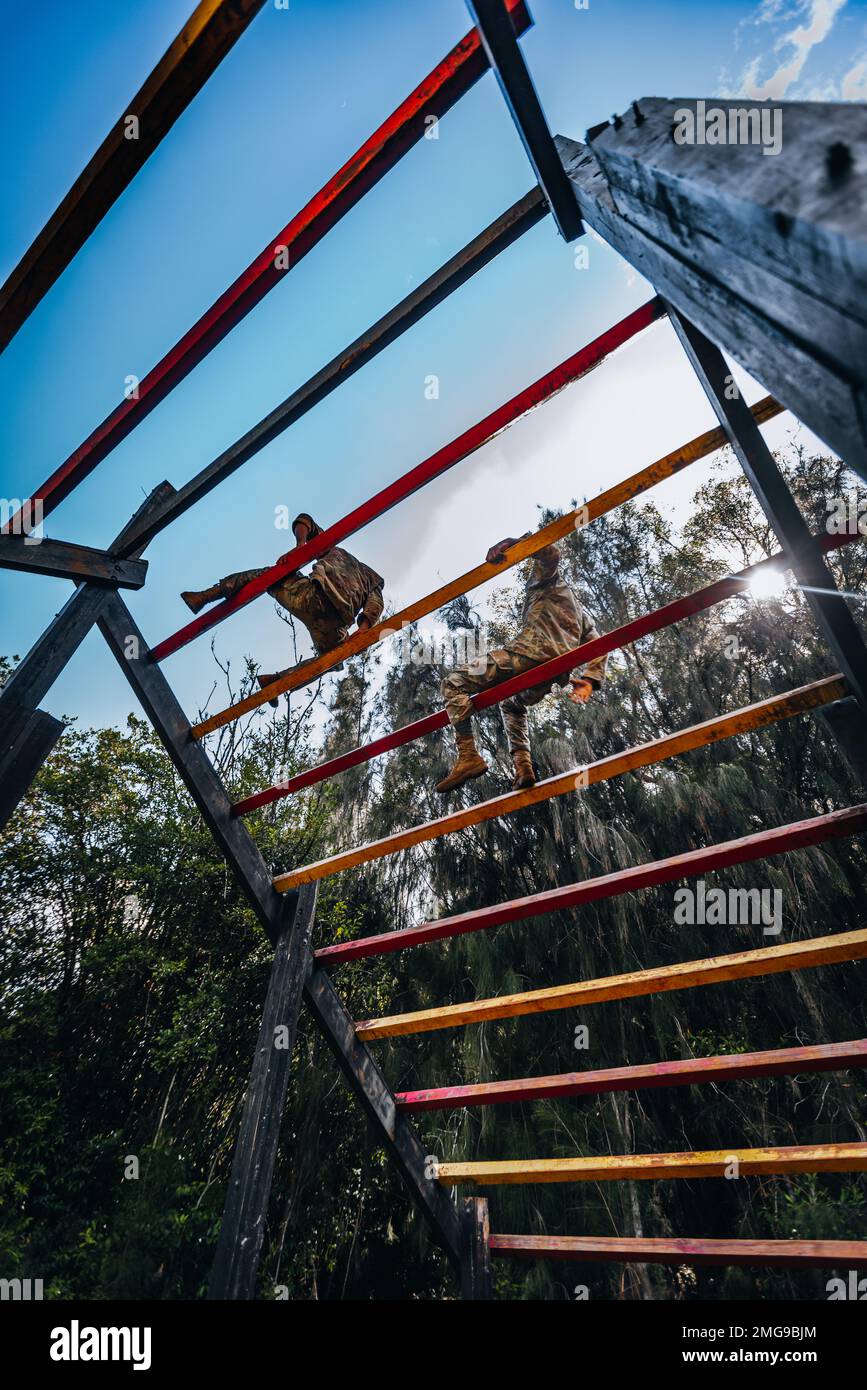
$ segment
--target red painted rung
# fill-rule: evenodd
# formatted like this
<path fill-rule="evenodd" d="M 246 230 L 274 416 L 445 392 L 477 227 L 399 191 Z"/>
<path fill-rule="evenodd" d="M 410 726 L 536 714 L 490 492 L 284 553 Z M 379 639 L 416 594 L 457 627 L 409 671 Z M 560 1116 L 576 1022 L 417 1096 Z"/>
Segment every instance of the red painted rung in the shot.
<path fill-rule="evenodd" d="M 758 573 L 779 563 L 782 557 L 778 556 L 759 563 L 639 618 L 472 698 L 474 709 L 481 711 L 517 693 L 561 674 L 717 604 L 743 590 L 743 585 Z M 441 710 L 252 795 L 234 804 L 233 815 L 241 816 L 404 745 L 446 726 L 449 717 Z M 849 543 L 858 537 L 823 534 L 816 539 L 824 554 Z"/>
<path fill-rule="evenodd" d="M 623 870 L 412 927 L 320 948 L 313 954 L 320 963 L 331 965 L 396 951 L 529 918 L 739 864 L 863 832 L 867 827 L 867 803 L 842 810 Z"/>
<path fill-rule="evenodd" d="M 755 1053 L 731 1054 L 542 1076 L 403 1092 L 394 1096 L 398 1107 L 410 1113 L 464 1108 L 496 1104 L 509 1104 L 695 1084 L 867 1067 L 867 1038 L 837 1043 L 769 1050 Z"/>
<path fill-rule="evenodd" d="M 45 517 L 102 461 L 277 284 L 281 283 L 287 271 L 276 266 L 276 247 L 285 248 L 290 270 L 356 205 L 426 132 L 425 119 L 432 114 L 443 116 L 490 67 L 476 28 L 471 30 L 290 222 L 267 245 L 260 254 L 139 384 L 138 397 L 123 401 L 32 496 L 42 501 L 42 513 Z M 532 24 L 525 0 L 505 0 L 516 33 L 521 34 Z M 22 524 L 21 514 L 8 523 L 9 530 Z"/>
<path fill-rule="evenodd" d="M 490 1235 L 489 1250 L 492 1257 L 598 1262 L 633 1262 L 681 1265 L 795 1267 L 807 1266 L 836 1268 L 844 1275 L 850 1270 L 867 1268 L 867 1242 L 836 1240 L 822 1241 L 671 1238 L 589 1237 L 534 1235 Z"/>
<path fill-rule="evenodd" d="M 234 597 L 216 605 L 155 646 L 150 653 L 153 660 L 161 661 L 265 592 L 280 578 L 306 565 L 458 463 L 487 442 L 507 426 L 600 364 L 610 353 L 665 314 L 660 299 L 655 298 L 619 322 L 469 429 L 322 532 L 314 539 L 294 548 L 279 562 L 243 587 Z"/>

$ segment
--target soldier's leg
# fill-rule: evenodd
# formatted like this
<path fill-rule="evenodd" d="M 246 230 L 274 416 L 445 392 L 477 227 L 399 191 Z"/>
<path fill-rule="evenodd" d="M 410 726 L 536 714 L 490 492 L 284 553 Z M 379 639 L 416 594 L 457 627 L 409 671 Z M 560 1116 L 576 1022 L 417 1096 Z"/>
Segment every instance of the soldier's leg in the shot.
<path fill-rule="evenodd" d="M 538 703 L 547 693 L 546 689 L 532 688 L 517 694 L 502 702 L 500 706 L 501 714 L 513 761 L 515 775 L 513 785 L 515 791 L 533 786 L 536 780 L 530 753 L 528 708 Z"/>
<path fill-rule="evenodd" d="M 472 696 L 501 682 L 511 674 L 507 653 L 497 652 L 489 655 L 484 663 L 478 662 L 448 672 L 442 683 L 442 696 L 455 736 L 458 754 L 456 763 L 449 774 L 437 784 L 437 791 L 444 794 L 481 775 L 487 770 L 487 765 L 478 752 L 472 732 Z"/>
<path fill-rule="evenodd" d="M 281 676 L 308 664 L 346 640 L 348 630 L 338 614 L 316 583 L 302 576 L 294 575 L 280 581 L 267 591 L 280 605 L 307 628 L 316 649 L 316 656 L 302 659 L 296 665 L 274 673 L 262 673 L 257 677 L 261 689 L 269 685 Z M 274 698 L 268 702 L 276 707 L 278 700 Z M 332 669 L 340 670 L 344 664 L 340 663 Z"/>
<path fill-rule="evenodd" d="M 248 582 L 266 572 L 263 567 L 234 573 L 227 576 L 208 588 L 200 591 L 183 591 L 180 596 L 191 611 L 197 614 L 205 606 L 218 600 L 231 598 Z"/>

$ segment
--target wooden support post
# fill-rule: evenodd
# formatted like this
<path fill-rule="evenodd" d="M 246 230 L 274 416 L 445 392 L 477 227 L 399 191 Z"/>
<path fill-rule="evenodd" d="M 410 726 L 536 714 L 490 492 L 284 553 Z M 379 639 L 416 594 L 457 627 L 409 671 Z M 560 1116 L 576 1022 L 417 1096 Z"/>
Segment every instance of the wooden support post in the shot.
<path fill-rule="evenodd" d="M 280 895 L 273 889 L 266 864 L 242 822 L 232 816 L 228 796 L 201 745 L 192 740 L 190 726 L 161 669 L 148 659 L 147 645 L 121 598 L 113 593 L 101 616 L 100 626 L 110 646 L 254 911 L 272 940 L 278 942 L 283 923 Z M 456 1269 L 460 1262 L 460 1241 L 456 1209 L 434 1179 L 426 1177 L 427 1154 L 410 1121 L 398 1115 L 394 1098 L 369 1050 L 357 1037 L 353 1021 L 334 990 L 325 971 L 313 970 L 304 983 L 304 999 L 335 1055 L 356 1096 L 372 1121 L 377 1140 L 393 1159 L 433 1229 L 437 1239 Z M 312 955 L 308 948 L 305 970 L 312 969 Z M 130 660 L 130 650 L 138 654 Z"/>
<path fill-rule="evenodd" d="M 855 752 L 867 745 L 867 647 L 845 599 L 838 593 L 834 577 L 813 538 L 808 525 L 750 411 L 740 394 L 731 390 L 731 377 L 722 351 L 695 325 L 670 305 L 669 319 L 752 487 L 758 501 L 787 556 L 798 584 L 840 671 L 846 676 L 852 695 L 858 700 L 862 715 Z"/>
<path fill-rule="evenodd" d="M 834 702 L 820 711 L 820 716 L 826 723 L 844 751 L 853 770 L 863 785 L 867 786 L 867 743 L 864 738 L 864 717 L 861 709 L 854 697 L 850 696 L 842 700 Z"/>
<path fill-rule="evenodd" d="M 238 884 L 271 940 L 276 944 L 282 925 L 279 896 L 272 887 L 264 860 L 242 822 L 231 815 L 231 805 L 224 787 L 202 747 L 191 738 L 189 722 L 160 668 L 150 661 L 147 644 L 125 603 L 117 593 L 107 594 L 98 619 L 99 627 L 126 678 L 139 700 L 225 858 Z"/>
<path fill-rule="evenodd" d="M 467 5 L 481 38 L 484 48 L 539 184 L 545 195 L 559 232 L 565 241 L 570 242 L 582 234 L 583 228 L 574 193 L 560 161 L 536 90 L 502 0 L 467 0 Z"/>
<path fill-rule="evenodd" d="M 0 748 L 9 749 L 14 743 L 21 719 L 33 717 L 39 705 L 84 638 L 99 618 L 113 591 L 104 585 L 84 582 L 77 589 L 15 670 L 0 692 Z M 107 554 L 113 558 L 124 551 L 132 527 L 175 490 L 165 481 L 148 498 L 121 532 Z M 19 800 L 41 764 L 41 760 L 30 764 L 31 779 L 15 783 Z M 47 737 L 48 726 L 43 720 L 41 727 Z M 7 788 L 11 795 L 13 783 Z M 8 813 L 14 808 L 9 804 Z M 139 558 L 137 552 L 131 558 Z"/>
<path fill-rule="evenodd" d="M 208 1299 L 250 1300 L 254 1297 L 257 1272 L 265 1230 L 273 1174 L 296 1033 L 304 977 L 307 970 L 317 894 L 306 887 L 291 901 L 278 937 L 233 1163 L 226 1204 L 208 1291 Z"/>
<path fill-rule="evenodd" d="M 586 144 L 555 137 L 584 220 L 629 261 L 631 265 L 845 459 L 867 478 L 867 238 L 863 211 L 865 166 L 859 155 L 867 140 L 867 109 L 859 103 L 784 102 L 750 103 L 755 115 L 780 126 L 781 142 L 775 157 L 765 157 L 767 145 L 742 135 L 717 145 L 700 139 L 679 143 L 674 134 L 688 107 L 697 118 L 699 102 L 647 97 Z M 722 108 L 730 128 L 741 101 L 707 100 L 707 110 Z"/>
<path fill-rule="evenodd" d="M 50 752 L 64 731 L 65 725 L 45 711 L 39 710 L 31 712 L 19 710 L 3 722 L 0 732 L 0 830 L 7 823 Z"/>
<path fill-rule="evenodd" d="M 490 1234 L 488 1203 L 486 1198 L 474 1196 L 463 1199 L 461 1207 L 462 1258 L 461 1263 L 461 1296 L 463 1300 L 476 1301 L 490 1300 L 493 1295 L 489 1244 Z"/>
<path fill-rule="evenodd" d="M 448 1258 L 456 1271 L 461 1269 L 461 1232 L 457 1211 L 434 1177 L 425 1148 L 412 1124 L 398 1111 L 393 1094 L 372 1054 L 359 1038 L 351 1017 L 336 992 L 326 971 L 314 969 L 305 986 L 305 999 L 343 1073 L 372 1123 L 377 1139 L 402 1175 L 413 1197 L 427 1215 Z"/>

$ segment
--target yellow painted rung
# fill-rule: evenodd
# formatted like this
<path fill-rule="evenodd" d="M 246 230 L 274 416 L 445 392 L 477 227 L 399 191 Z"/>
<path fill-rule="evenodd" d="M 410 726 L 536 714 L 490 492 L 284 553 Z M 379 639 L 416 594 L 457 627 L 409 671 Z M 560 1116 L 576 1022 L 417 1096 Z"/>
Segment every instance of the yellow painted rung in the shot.
<path fill-rule="evenodd" d="M 451 1186 L 469 1183 L 485 1186 L 491 1185 L 678 1178 L 727 1177 L 804 1173 L 867 1171 L 867 1142 L 737 1149 L 638 1155 L 629 1154 L 553 1159 L 452 1163 L 439 1163 L 436 1176 L 441 1185 Z"/>
<path fill-rule="evenodd" d="M 867 928 L 814 938 L 612 976 L 396 1015 L 357 1023 L 356 1031 L 364 1041 L 460 1026 L 489 1020 L 544 1012 L 788 971 L 867 957 Z"/>

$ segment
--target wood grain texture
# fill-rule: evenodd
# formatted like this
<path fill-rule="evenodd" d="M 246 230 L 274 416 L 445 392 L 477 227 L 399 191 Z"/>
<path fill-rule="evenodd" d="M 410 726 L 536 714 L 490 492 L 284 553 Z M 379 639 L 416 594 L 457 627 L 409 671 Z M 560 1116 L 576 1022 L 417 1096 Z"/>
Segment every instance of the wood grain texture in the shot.
<path fill-rule="evenodd" d="M 422 1010 L 357 1023 L 357 1035 L 367 1040 L 418 1033 L 503 1018 L 509 1018 L 682 989 L 864 958 L 867 954 L 867 928 L 858 930 L 635 971 L 618 975 Z"/>
<path fill-rule="evenodd" d="M 492 1257 L 528 1260 L 543 1259 L 588 1262 L 646 1263 L 713 1266 L 760 1266 L 782 1268 L 813 1267 L 833 1267 L 842 1270 L 867 1268 L 867 1242 L 839 1240 L 776 1240 L 606 1237 L 500 1234 L 489 1237 L 489 1250 Z"/>
<path fill-rule="evenodd" d="M 593 878 L 398 930 L 389 931 L 320 948 L 315 953 L 318 963 L 330 967 L 349 961 L 394 952 L 515 921 L 526 921 L 547 913 L 575 907 L 689 877 L 823 843 L 867 830 L 867 803 L 754 834 Z"/>
<path fill-rule="evenodd" d="M 654 1180 L 670 1178 L 725 1178 L 735 1159 L 739 1176 L 867 1171 L 867 1142 L 782 1147 L 740 1148 L 674 1153 L 607 1155 L 587 1157 L 438 1164 L 437 1179 L 444 1187 L 472 1183 L 483 1186 L 618 1180 Z"/>
<path fill-rule="evenodd" d="M 503 816 L 598 783 L 742 733 L 750 732 L 841 698 L 846 692 L 846 683 L 841 676 L 830 676 L 799 688 L 634 747 L 584 767 L 578 767 L 539 782 L 529 789 L 512 792 L 463 808 L 439 818 L 274 877 L 274 887 L 280 892 L 393 854 L 401 850 Z"/>
<path fill-rule="evenodd" d="M 867 1037 L 844 1042 L 703 1057 L 507 1080 L 494 1081 L 397 1093 L 395 1099 L 398 1108 L 409 1113 L 541 1100 L 710 1083 L 717 1084 L 737 1080 L 867 1067 Z"/>

